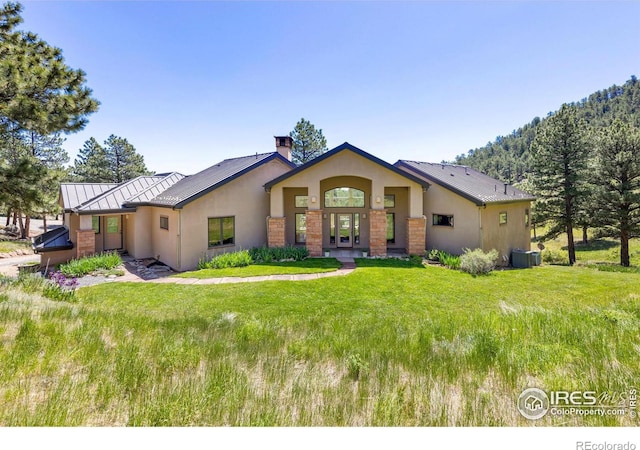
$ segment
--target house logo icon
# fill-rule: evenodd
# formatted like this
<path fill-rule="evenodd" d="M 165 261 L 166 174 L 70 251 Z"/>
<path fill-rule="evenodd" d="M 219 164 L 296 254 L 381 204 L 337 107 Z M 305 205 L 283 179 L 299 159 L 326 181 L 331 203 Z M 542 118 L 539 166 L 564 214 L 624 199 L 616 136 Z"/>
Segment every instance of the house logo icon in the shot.
<path fill-rule="evenodd" d="M 531 420 L 541 419 L 549 410 L 549 399 L 547 395 L 543 390 L 536 388 L 528 388 L 523 391 L 518 398 L 518 402 L 517 407 L 522 416 Z"/>

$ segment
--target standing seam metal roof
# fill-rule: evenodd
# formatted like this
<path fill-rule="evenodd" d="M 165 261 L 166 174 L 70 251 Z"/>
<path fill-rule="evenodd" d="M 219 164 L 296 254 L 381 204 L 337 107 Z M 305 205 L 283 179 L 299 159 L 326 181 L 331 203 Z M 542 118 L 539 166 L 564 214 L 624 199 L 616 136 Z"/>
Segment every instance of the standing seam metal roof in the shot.
<path fill-rule="evenodd" d="M 62 183 L 60 187 L 62 205 L 65 210 L 70 210 L 118 186 L 117 184 L 105 183 Z"/>
<path fill-rule="evenodd" d="M 276 152 L 270 152 L 270 153 L 258 154 L 242 157 L 227 159 L 204 170 L 194 175 L 186 177 L 176 183 L 165 191 L 150 200 L 147 204 L 153 205 L 179 208 L 190 201 L 192 201 L 226 183 L 231 181 L 239 176 L 268 161 L 274 159 L 278 159 L 288 164 L 293 168 L 295 165 L 281 156 Z"/>
<path fill-rule="evenodd" d="M 416 171 L 427 179 L 463 196 L 478 205 L 489 203 L 499 203 L 521 201 L 531 201 L 536 200 L 534 196 L 507 184 L 506 193 L 504 183 L 469 167 L 460 165 L 431 163 L 405 160 L 399 160 L 395 165 L 401 168 L 406 167 Z"/>

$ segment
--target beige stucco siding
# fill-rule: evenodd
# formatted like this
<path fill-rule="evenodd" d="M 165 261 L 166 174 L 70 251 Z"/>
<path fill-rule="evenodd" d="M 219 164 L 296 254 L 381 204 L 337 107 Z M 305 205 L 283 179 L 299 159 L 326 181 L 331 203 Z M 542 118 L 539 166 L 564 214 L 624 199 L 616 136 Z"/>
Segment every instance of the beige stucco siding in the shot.
<path fill-rule="evenodd" d="M 152 244 L 151 221 L 151 213 L 154 208 L 146 206 L 142 206 L 137 208 L 136 212 L 132 214 L 128 214 L 128 219 L 125 218 L 127 234 L 127 250 L 132 257 L 141 259 L 155 256 Z"/>
<path fill-rule="evenodd" d="M 190 270 L 195 268 L 200 258 L 205 257 L 209 258 L 217 254 L 266 245 L 267 239 L 266 219 L 269 214 L 269 195 L 264 188 L 264 184 L 292 169 L 280 160 L 272 160 L 260 166 L 240 177 L 188 204 L 181 211 L 181 263 L 177 270 Z M 235 220 L 235 244 L 208 249 L 208 218 L 233 216 Z"/>
<path fill-rule="evenodd" d="M 487 251 L 495 249 L 499 251 L 501 262 L 504 256 L 508 259 L 513 249 L 530 250 L 530 235 L 531 231 L 530 226 L 525 226 L 525 212 L 530 210 L 530 202 L 524 202 L 501 204 L 491 204 L 482 209 L 482 248 Z M 499 217 L 502 212 L 507 212 L 507 223 L 502 225 L 499 222 Z"/>
<path fill-rule="evenodd" d="M 180 223 L 179 212 L 169 208 L 155 207 L 149 207 L 149 227 L 145 230 L 151 234 L 152 250 L 152 257 L 156 258 L 174 269 L 179 270 L 178 246 L 180 230 Z M 169 226 L 168 230 L 160 228 L 160 216 L 164 216 L 168 218 Z"/>
<path fill-rule="evenodd" d="M 433 183 L 426 192 L 424 198 L 424 209 L 427 220 L 426 235 L 426 245 L 428 250 L 436 249 L 445 251 L 454 254 L 461 254 L 464 248 L 474 249 L 481 246 L 480 217 L 479 207 L 472 202 L 441 186 Z M 444 215 L 453 215 L 454 227 L 433 225 L 433 214 Z"/>

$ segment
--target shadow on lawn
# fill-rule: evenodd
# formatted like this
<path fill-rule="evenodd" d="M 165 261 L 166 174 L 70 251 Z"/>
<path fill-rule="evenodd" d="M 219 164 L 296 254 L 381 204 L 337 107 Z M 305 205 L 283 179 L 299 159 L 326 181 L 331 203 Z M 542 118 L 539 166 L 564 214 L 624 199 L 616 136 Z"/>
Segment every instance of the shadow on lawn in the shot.
<path fill-rule="evenodd" d="M 581 241 L 575 242 L 575 248 L 576 252 L 596 251 L 601 250 L 606 250 L 618 247 L 620 243 L 612 240 L 598 239 L 590 241 L 588 244 L 583 244 Z M 565 251 L 569 248 L 566 245 L 560 248 Z"/>
<path fill-rule="evenodd" d="M 410 259 L 390 258 L 355 258 L 355 263 L 357 268 L 374 267 L 399 268 L 420 268 L 424 269 L 425 267 L 422 263 L 422 258 L 416 257 L 411 257 Z"/>

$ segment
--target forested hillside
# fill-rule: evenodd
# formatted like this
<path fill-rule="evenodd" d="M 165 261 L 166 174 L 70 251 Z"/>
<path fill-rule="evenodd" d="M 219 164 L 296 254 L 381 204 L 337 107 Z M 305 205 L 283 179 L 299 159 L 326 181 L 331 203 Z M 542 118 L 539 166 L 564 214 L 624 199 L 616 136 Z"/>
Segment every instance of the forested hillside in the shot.
<path fill-rule="evenodd" d="M 536 133 L 537 127 L 546 120 L 535 117 L 531 122 L 505 136 L 498 136 L 495 141 L 456 157 L 455 163 L 472 167 L 494 177 L 510 183 L 521 181 L 530 170 L 530 148 Z M 640 83 L 634 75 L 622 86 L 614 85 L 606 89 L 598 91 L 579 101 L 571 104 L 577 108 L 579 117 L 584 118 L 589 127 L 594 130 L 611 125 L 614 119 L 619 118 L 636 126 L 640 127 Z"/>

